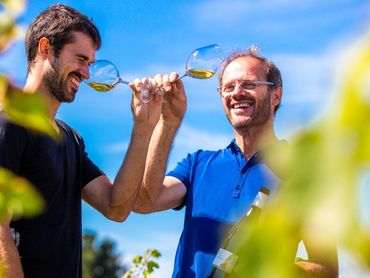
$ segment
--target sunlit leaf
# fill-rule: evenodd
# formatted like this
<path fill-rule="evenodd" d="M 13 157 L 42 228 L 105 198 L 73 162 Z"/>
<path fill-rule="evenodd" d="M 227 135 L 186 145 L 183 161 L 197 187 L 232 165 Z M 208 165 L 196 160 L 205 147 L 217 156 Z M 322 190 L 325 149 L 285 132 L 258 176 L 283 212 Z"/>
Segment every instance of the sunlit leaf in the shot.
<path fill-rule="evenodd" d="M 154 271 L 154 268 L 159 268 L 159 267 L 158 263 L 157 263 L 153 261 L 149 261 L 147 264 L 148 272 L 151 273 Z"/>
<path fill-rule="evenodd" d="M 0 91 L 0 101 L 1 99 L 0 106 L 2 104 L 4 110 L 7 114 L 12 122 L 21 125 L 39 132 L 45 133 L 53 138 L 58 138 L 58 133 L 54 128 L 49 118 L 49 109 L 46 104 L 44 100 L 36 93 L 32 94 L 22 92 L 21 90 L 11 86 L 8 86 L 5 94 L 4 91 Z M 4 80 L 0 78 L 0 83 L 3 84 Z M 0 90 L 4 87 L 4 85 L 0 85 Z"/>
<path fill-rule="evenodd" d="M 2 5 L 3 5 L 5 10 L 9 13 L 15 17 L 20 15 L 25 10 L 26 4 L 26 0 L 1 0 L 0 3 Z"/>
<path fill-rule="evenodd" d="M 138 255 L 133 258 L 133 263 L 138 264 L 141 262 L 142 258 L 143 257 Z"/>
<path fill-rule="evenodd" d="M 0 75 L 0 109 L 1 111 L 4 107 L 6 99 L 8 86 L 8 82 L 6 78 L 5 77 Z"/>
<path fill-rule="evenodd" d="M 41 212 L 43 208 L 44 204 L 43 200 L 41 196 L 32 186 L 26 179 L 16 176 L 12 173 L 6 169 L 0 168 L 0 219 L 6 215 L 12 215 L 14 219 L 21 216 L 24 217 L 29 217 Z"/>
<path fill-rule="evenodd" d="M 155 258 L 159 258 L 161 255 L 160 251 L 159 253 L 158 250 L 154 249 L 150 251 L 150 256 L 151 256 Z"/>
<path fill-rule="evenodd" d="M 9 46 L 13 43 L 15 39 L 19 39 L 22 38 L 23 32 L 23 31 L 20 26 L 15 25 L 15 23 L 14 18 L 13 18 L 6 14 L 0 14 L 0 52 L 3 52 L 8 49 Z"/>

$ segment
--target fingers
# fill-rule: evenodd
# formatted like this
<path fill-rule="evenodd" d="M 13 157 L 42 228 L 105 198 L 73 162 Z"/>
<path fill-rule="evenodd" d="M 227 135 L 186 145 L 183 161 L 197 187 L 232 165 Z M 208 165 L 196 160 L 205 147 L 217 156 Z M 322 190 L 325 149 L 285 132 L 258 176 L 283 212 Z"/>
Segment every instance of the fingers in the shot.
<path fill-rule="evenodd" d="M 173 72 L 169 74 L 156 74 L 153 78 L 149 78 L 135 79 L 133 83 L 132 81 L 129 85 L 133 92 L 136 97 L 140 97 L 143 95 L 151 95 L 155 97 L 155 99 L 160 100 L 165 93 L 174 93 L 180 89 L 183 89 L 183 84 L 179 77 L 178 73 Z M 162 97 L 156 97 L 160 95 Z"/>
<path fill-rule="evenodd" d="M 178 73 L 174 72 L 171 72 L 169 76 L 169 79 L 171 83 L 173 83 L 177 80 L 179 76 Z"/>
<path fill-rule="evenodd" d="M 133 81 L 135 82 L 131 82 L 130 81 L 129 86 L 135 94 L 138 94 L 140 91 L 142 87 L 142 81 L 139 79 L 137 78 Z"/>
<path fill-rule="evenodd" d="M 156 74 L 158 75 L 155 75 L 154 79 L 155 85 L 155 89 L 154 91 L 156 95 L 160 95 L 163 96 L 164 92 L 165 92 L 163 88 L 163 79 L 161 74 Z"/>

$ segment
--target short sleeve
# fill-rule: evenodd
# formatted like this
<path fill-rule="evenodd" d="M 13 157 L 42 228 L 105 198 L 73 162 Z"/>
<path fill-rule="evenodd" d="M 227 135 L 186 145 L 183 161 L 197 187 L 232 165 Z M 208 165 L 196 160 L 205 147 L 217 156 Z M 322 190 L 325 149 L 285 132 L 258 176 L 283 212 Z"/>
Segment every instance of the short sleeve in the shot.
<path fill-rule="evenodd" d="M 80 140 L 81 156 L 82 154 L 81 161 L 81 188 L 82 188 L 90 182 L 96 178 L 102 175 L 104 175 L 104 172 L 98 168 L 95 163 L 94 164 L 90 158 L 89 158 L 88 154 L 85 150 L 85 146 L 84 141 L 80 136 Z"/>
<path fill-rule="evenodd" d="M 193 154 L 188 154 L 187 157 L 180 161 L 172 171 L 168 172 L 166 176 L 169 176 L 174 177 L 178 179 L 186 186 L 187 190 L 187 192 L 183 203 L 178 206 L 178 207 L 174 208 L 174 210 L 181 210 L 185 205 L 187 200 L 187 196 L 189 192 L 191 184 L 190 179 L 191 181 L 191 171 L 194 158 Z"/>
<path fill-rule="evenodd" d="M 85 186 L 90 182 L 96 178 L 104 174 L 104 172 L 97 167 L 92 161 L 89 157 L 85 149 L 85 144 L 83 139 L 81 135 L 76 130 L 72 128 L 61 120 L 57 120 L 58 125 L 63 128 L 70 137 L 74 140 L 78 147 L 80 155 L 79 165 L 80 169 L 80 173 L 81 189 Z"/>
<path fill-rule="evenodd" d="M 168 172 L 166 176 L 170 176 L 174 177 L 178 179 L 188 188 L 190 185 L 190 177 L 191 167 L 193 159 L 193 155 L 189 154 L 188 153 L 187 157 L 180 161 L 172 171 Z"/>

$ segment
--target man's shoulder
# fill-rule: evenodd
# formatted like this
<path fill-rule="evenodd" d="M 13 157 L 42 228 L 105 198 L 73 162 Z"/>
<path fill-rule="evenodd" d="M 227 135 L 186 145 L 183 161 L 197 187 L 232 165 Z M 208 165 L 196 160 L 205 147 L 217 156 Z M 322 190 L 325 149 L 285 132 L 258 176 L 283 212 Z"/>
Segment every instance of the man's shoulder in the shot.
<path fill-rule="evenodd" d="M 203 160 L 211 158 L 215 158 L 221 155 L 221 156 L 226 152 L 228 151 L 228 148 L 222 148 L 224 149 L 212 150 L 207 150 L 199 149 L 196 151 L 192 153 L 189 153 L 187 158 L 193 160 Z"/>
<path fill-rule="evenodd" d="M 79 132 L 74 128 L 70 126 L 70 125 L 63 121 L 59 119 L 56 119 L 56 121 L 59 127 L 62 128 L 67 135 L 75 139 L 79 143 L 83 141 L 83 139 Z"/>

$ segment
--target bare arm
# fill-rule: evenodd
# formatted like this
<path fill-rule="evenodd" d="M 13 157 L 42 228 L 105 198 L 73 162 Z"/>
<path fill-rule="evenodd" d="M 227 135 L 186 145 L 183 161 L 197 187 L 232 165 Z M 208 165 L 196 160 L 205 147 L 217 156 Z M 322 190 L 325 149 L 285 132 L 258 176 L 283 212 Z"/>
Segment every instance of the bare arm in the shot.
<path fill-rule="evenodd" d="M 149 143 L 154 129 L 158 121 L 162 108 L 163 95 L 155 95 L 153 100 L 148 103 L 143 103 L 140 98 L 140 94 L 139 89 L 142 84 L 140 80 L 135 80 L 135 85 L 131 85 L 134 91 L 132 103 L 132 107 L 134 118 L 134 125 L 129 146 L 124 160 L 119 170 L 113 183 L 105 176 L 101 176 L 95 179 L 85 186 L 82 192 L 82 198 L 107 217 L 112 220 L 120 222 L 124 221 L 127 217 L 132 209 L 142 180 Z"/>
<path fill-rule="evenodd" d="M 20 257 L 13 238 L 11 235 L 9 224 L 10 223 L 9 219 L 2 222 L 0 229 L 0 262 L 2 267 L 4 268 L 5 274 L 4 278 L 23 278 L 24 276 L 22 266 L 20 261 Z"/>
<path fill-rule="evenodd" d="M 186 97 L 182 81 L 177 79 L 178 75 L 172 72 L 171 75 L 156 75 L 155 79 L 159 88 L 164 88 L 165 92 L 164 96 L 166 101 L 163 105 L 161 117 L 155 129 L 150 143 L 142 185 L 140 189 L 139 195 L 135 204 L 134 211 L 141 213 L 148 213 L 172 208 L 181 204 L 185 198 L 186 192 L 186 188 L 184 184 L 176 178 L 170 177 L 165 177 L 166 167 L 170 151 L 174 138 L 183 118 L 186 108 Z"/>

